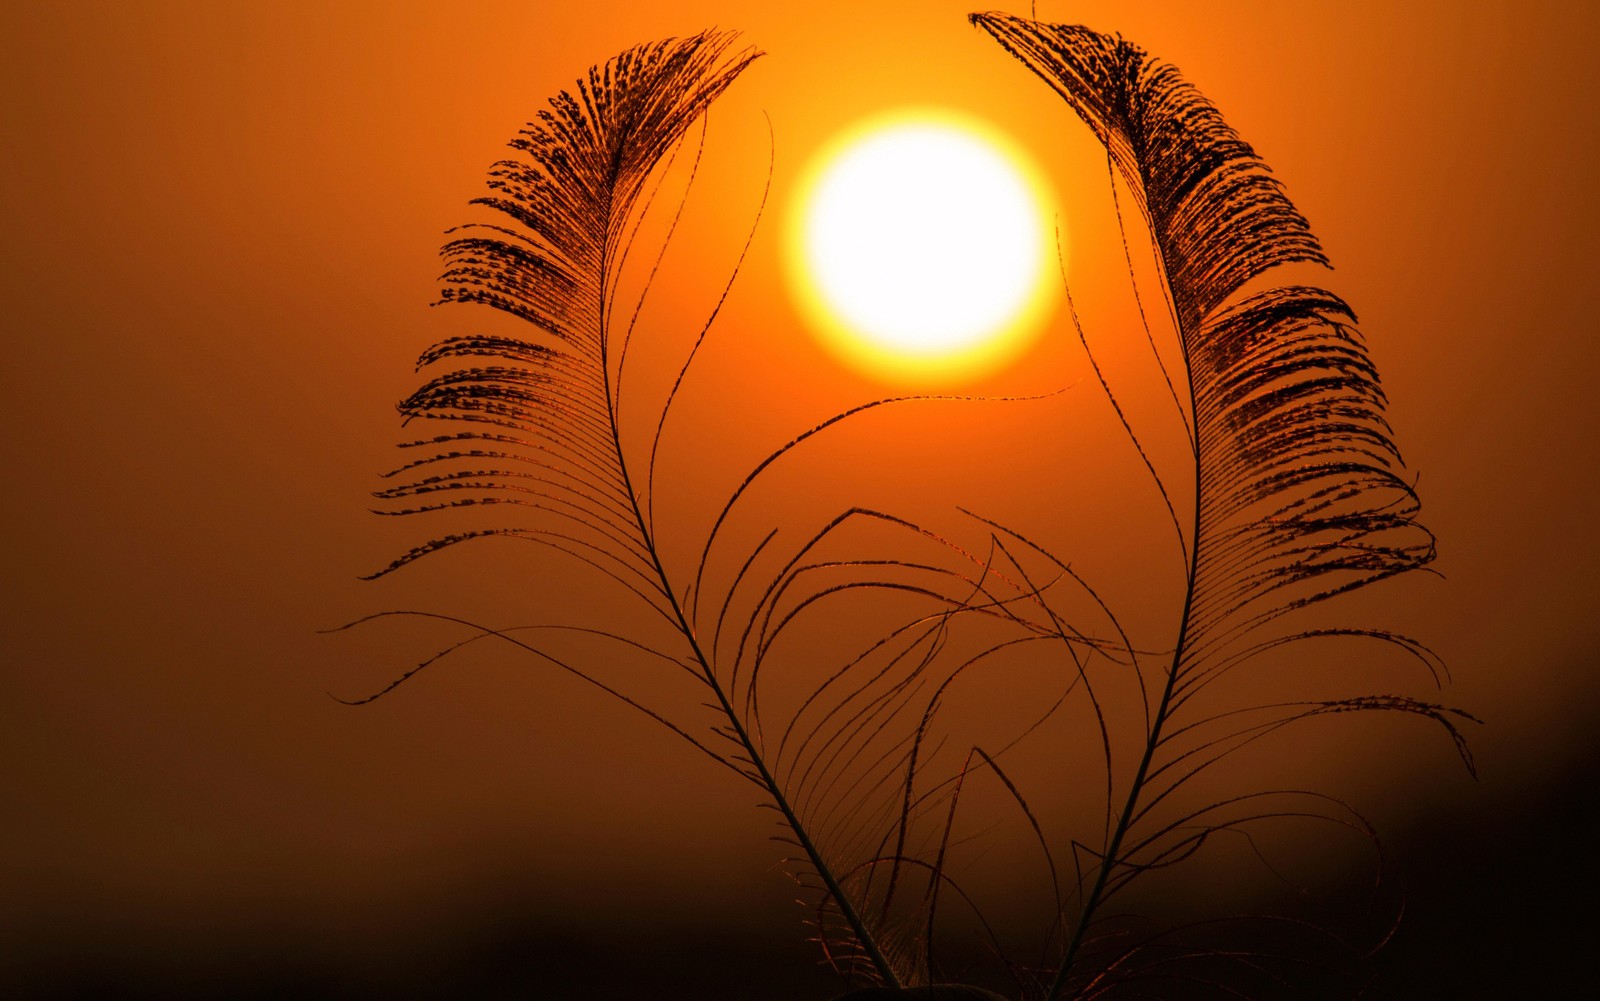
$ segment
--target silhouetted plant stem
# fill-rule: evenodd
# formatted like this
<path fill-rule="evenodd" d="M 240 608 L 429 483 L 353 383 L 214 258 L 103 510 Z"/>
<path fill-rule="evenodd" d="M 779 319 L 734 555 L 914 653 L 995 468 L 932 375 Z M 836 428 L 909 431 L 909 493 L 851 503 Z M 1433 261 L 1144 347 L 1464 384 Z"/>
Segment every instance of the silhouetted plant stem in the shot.
<path fill-rule="evenodd" d="M 772 799 L 812 867 L 822 879 L 826 888 L 884 985 L 899 989 L 901 982 L 802 824 L 731 703 L 711 664 L 698 642 L 697 632 L 687 618 L 661 559 L 650 527 L 640 506 L 620 439 L 620 432 L 612 390 L 609 360 L 602 357 L 605 376 L 605 395 L 612 414 L 611 433 L 624 488 L 653 567 L 677 625 L 688 644 L 704 681 L 714 695 L 748 761 L 756 770 L 757 783 Z M 605 308 L 603 304 L 599 315 L 602 328 L 605 322 Z M 603 265 L 601 274 L 603 288 L 607 269 Z"/>
<path fill-rule="evenodd" d="M 647 531 L 648 549 L 673 613 L 688 642 L 706 683 L 715 696 L 749 762 L 756 768 L 760 786 L 773 800 L 811 865 L 822 879 L 828 892 L 885 985 L 898 988 L 901 984 L 899 979 L 813 842 L 775 779 L 766 766 L 763 756 L 755 746 L 699 644 L 696 633 L 688 621 L 659 558 L 658 551 Z M 635 515 L 640 515 L 637 499 L 633 499 Z M 623 469 L 626 481 L 627 473 L 625 463 Z"/>
<path fill-rule="evenodd" d="M 1171 703 L 1178 674 L 1179 663 L 1184 654 L 1195 588 L 1194 584 L 1199 551 L 1200 487 L 1200 466 L 1195 463 L 1194 545 L 1190 547 L 1189 581 L 1175 649 L 1144 750 L 1120 816 L 1109 840 L 1094 883 L 1081 908 L 1079 918 L 1056 975 L 1046 993 L 1045 1001 L 1057 1001 L 1065 987 L 1088 926 L 1100 904 L 1112 867 L 1116 864 L 1122 843 L 1129 828 L 1149 771 Z"/>

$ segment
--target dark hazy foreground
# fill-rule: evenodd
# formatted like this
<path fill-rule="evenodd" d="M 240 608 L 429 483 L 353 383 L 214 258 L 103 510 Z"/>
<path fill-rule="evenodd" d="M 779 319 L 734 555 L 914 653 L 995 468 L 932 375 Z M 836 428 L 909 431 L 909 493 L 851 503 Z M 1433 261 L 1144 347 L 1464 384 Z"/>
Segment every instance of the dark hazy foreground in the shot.
<path fill-rule="evenodd" d="M 506 884 L 499 895 L 455 896 L 428 921 L 388 940 L 354 928 L 351 940 L 313 940 L 289 923 L 244 913 L 222 915 L 180 939 L 115 923 L 113 914 L 7 930 L 0 995 L 21 999 L 190 998 L 563 998 L 622 1001 L 643 997 L 665 1001 L 824 1001 L 839 984 L 796 933 L 798 909 L 782 908 L 740 924 L 705 912 L 634 917 L 617 925 L 583 917 L 570 926 L 545 913 L 535 886 Z M 1592 983 L 1592 944 L 1600 927 L 1594 902 L 1600 887 L 1592 846 L 1600 839 L 1600 799 L 1594 793 L 1600 750 L 1592 748 L 1550 780 L 1517 789 L 1488 777 L 1477 801 L 1426 815 L 1414 828 L 1388 832 L 1393 859 L 1410 887 L 1411 906 L 1390 950 L 1373 963 L 1372 1001 L 1402 1001 L 1554 996 Z"/>

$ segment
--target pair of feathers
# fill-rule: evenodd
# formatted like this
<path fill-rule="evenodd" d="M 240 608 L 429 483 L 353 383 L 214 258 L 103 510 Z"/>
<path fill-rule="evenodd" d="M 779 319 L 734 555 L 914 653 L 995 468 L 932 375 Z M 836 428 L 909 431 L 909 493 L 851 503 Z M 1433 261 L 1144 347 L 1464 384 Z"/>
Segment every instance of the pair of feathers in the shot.
<path fill-rule="evenodd" d="M 1063 672 L 1084 679 L 1074 698 L 1095 698 L 1081 659 L 1105 655 L 1133 667 L 1145 692 L 1143 728 L 1113 790 L 1107 721 L 1106 841 L 1088 851 L 1072 885 L 1053 887 L 1058 917 L 1044 962 L 1008 967 L 1018 995 L 1049 1000 L 1158 992 L 1174 956 L 1154 940 L 1110 936 L 1113 901 L 1128 883 L 1197 852 L 1210 836 L 1274 814 L 1264 791 L 1177 810 L 1173 793 L 1241 748 L 1300 719 L 1346 712 L 1389 711 L 1427 718 L 1442 726 L 1472 767 L 1452 709 L 1392 694 L 1216 709 L 1198 698 L 1221 677 L 1289 644 L 1346 636 L 1390 645 L 1440 671 L 1426 647 L 1399 635 L 1362 627 L 1299 629 L 1294 611 L 1429 563 L 1435 551 L 1384 416 L 1384 396 L 1349 307 L 1330 291 L 1298 284 L 1240 296 L 1242 287 L 1282 264 L 1327 263 L 1318 241 L 1263 162 L 1177 70 L 1115 36 L 993 13 L 971 21 L 1058 93 L 1104 144 L 1150 233 L 1179 342 L 1182 369 L 1168 374 L 1193 465 L 1177 472 L 1147 464 L 1185 556 L 1182 611 L 1170 652 L 1156 657 L 1125 638 L 1095 641 L 1062 622 L 1014 553 L 1025 552 L 1068 576 L 1071 568 L 1012 528 L 989 525 L 1013 572 L 958 552 L 954 563 L 870 559 L 863 586 L 912 594 L 931 608 L 824 677 L 788 720 L 761 715 L 761 683 L 774 637 L 796 626 L 800 609 L 839 597 L 836 587 L 813 584 L 826 542 L 862 522 L 908 535 L 949 555 L 956 550 L 919 526 L 885 512 L 851 508 L 785 551 L 777 530 L 733 561 L 742 568 L 718 595 L 706 572 L 730 516 L 769 468 L 837 423 L 903 399 L 875 400 L 803 431 L 756 466 L 729 497 L 691 569 L 664 564 L 653 509 L 657 451 L 699 340 L 661 403 L 647 454 L 624 449 L 618 403 L 635 322 L 617 297 L 636 231 L 652 178 L 710 106 L 759 55 L 719 32 L 639 46 L 592 70 L 511 143 L 516 155 L 494 165 L 482 204 L 501 218 L 457 229 L 444 247 L 443 301 L 489 305 L 538 329 L 527 339 L 485 334 L 448 339 L 424 353 L 419 367 L 441 370 L 400 405 L 406 420 L 442 420 L 452 431 L 410 443 L 421 456 L 395 472 L 401 484 L 379 493 L 402 513 L 473 507 L 504 519 L 431 539 L 379 573 L 472 539 L 524 540 L 589 565 L 676 636 L 672 649 L 596 629 L 597 641 L 626 645 L 648 670 L 686 671 L 717 718 L 710 730 L 659 712 L 581 666 L 541 652 L 538 644 L 497 632 L 606 688 L 757 786 L 779 815 L 825 956 L 862 988 L 851 999 L 996 997 L 971 986 L 940 985 L 931 943 L 936 909 L 957 890 L 944 868 L 949 824 L 965 774 L 990 769 L 1014 794 L 1047 853 L 1050 841 L 993 755 L 976 748 L 957 773 L 929 774 L 940 692 L 982 656 L 940 667 L 939 643 L 962 614 L 1002 621 L 1024 640 L 1055 639 Z M 1130 442 L 1145 455 L 1135 428 L 1123 419 Z"/>

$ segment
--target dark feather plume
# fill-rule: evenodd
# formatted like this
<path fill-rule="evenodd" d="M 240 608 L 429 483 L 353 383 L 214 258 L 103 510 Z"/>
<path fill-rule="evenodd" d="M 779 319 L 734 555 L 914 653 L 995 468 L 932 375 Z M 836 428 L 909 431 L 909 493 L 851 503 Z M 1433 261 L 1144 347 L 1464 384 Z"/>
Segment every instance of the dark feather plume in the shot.
<path fill-rule="evenodd" d="M 919 773 L 908 733 L 926 713 L 918 700 L 943 618 L 963 603 L 948 592 L 973 580 L 944 566 L 823 556 L 832 535 L 861 523 L 922 536 L 910 522 L 865 509 L 849 509 L 786 552 L 776 529 L 746 555 L 726 591 L 701 601 L 714 553 L 748 488 L 792 452 L 843 421 L 920 396 L 867 402 L 810 427 L 758 463 L 721 507 L 697 564 L 675 573 L 663 562 L 651 510 L 661 432 L 695 351 L 651 421 L 656 430 L 644 462 L 626 450 L 618 403 L 633 323 L 618 302 L 618 282 L 641 218 L 650 179 L 694 123 L 759 53 L 728 51 L 732 35 L 710 33 L 637 47 L 590 71 L 574 93 L 562 93 L 511 145 L 520 154 L 490 169 L 490 195 L 474 200 L 504 220 L 461 227 L 444 247 L 443 302 L 483 304 L 537 327 L 539 340 L 481 333 L 447 339 L 423 353 L 418 368 L 445 367 L 399 405 L 405 419 L 446 421 L 457 430 L 408 444 L 425 454 L 392 473 L 401 483 L 376 493 L 398 515 L 458 507 L 506 510 L 505 522 L 439 535 L 400 557 L 375 577 L 464 542 L 491 537 L 527 541 L 564 553 L 607 576 L 650 608 L 677 636 L 659 649 L 616 631 L 545 624 L 477 630 L 400 677 L 379 696 L 476 639 L 495 638 L 558 665 L 630 704 L 756 785 L 779 816 L 795 876 L 809 897 L 818 941 L 831 961 L 854 981 L 894 987 L 918 979 L 916 937 L 884 906 L 869 909 L 869 901 L 884 894 L 883 845 L 908 827 L 899 782 Z M 871 591 L 925 598 L 934 610 L 892 630 L 840 667 L 820 672 L 807 663 L 802 696 L 786 716 L 761 711 L 760 686 L 783 659 L 779 639 L 841 598 Z M 603 680 L 582 663 L 554 656 L 532 638 L 559 629 L 609 642 L 653 671 L 670 664 L 690 674 L 716 718 L 709 737 L 628 694 L 626 684 Z"/>
<path fill-rule="evenodd" d="M 1200 694 L 1225 674 L 1290 643 L 1334 635 L 1359 636 L 1395 646 L 1435 668 L 1438 661 L 1416 642 L 1378 629 L 1310 630 L 1295 625 L 1289 613 L 1379 580 L 1421 568 L 1434 559 L 1434 537 L 1417 522 L 1418 502 L 1384 416 L 1385 398 L 1349 306 L 1324 289 L 1292 284 L 1245 295 L 1245 286 L 1285 264 L 1328 264 L 1319 242 L 1260 157 L 1179 72 L 1131 43 L 1078 26 L 1046 24 L 989 12 L 970 19 L 1055 90 L 1103 143 L 1149 229 L 1180 345 L 1185 379 L 1178 387 L 1194 463 L 1188 472 L 1149 468 L 1164 497 L 1193 496 L 1192 512 L 1175 510 L 1189 565 L 1174 651 L 1158 678 L 1142 756 L 1109 809 L 1114 820 L 1090 884 L 1076 902 L 1060 963 L 1043 996 L 1101 997 L 1121 983 L 1136 991 L 1135 946 L 1096 944 L 1109 900 L 1138 875 L 1191 854 L 1212 834 L 1262 815 L 1252 794 L 1194 809 L 1172 807 L 1175 790 L 1242 747 L 1297 720 L 1333 712 L 1391 710 L 1433 720 L 1447 729 L 1470 770 L 1473 764 L 1454 722 L 1466 714 L 1409 698 L 1389 695 L 1219 709 L 1201 703 Z"/>

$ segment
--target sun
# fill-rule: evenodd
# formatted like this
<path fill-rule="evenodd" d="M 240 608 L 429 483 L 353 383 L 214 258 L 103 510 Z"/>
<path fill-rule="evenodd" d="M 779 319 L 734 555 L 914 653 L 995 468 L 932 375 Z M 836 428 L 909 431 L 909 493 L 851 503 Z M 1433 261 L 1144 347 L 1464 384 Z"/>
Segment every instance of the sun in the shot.
<path fill-rule="evenodd" d="M 802 176 L 789 223 L 790 281 L 810 325 L 838 356 L 874 376 L 895 381 L 973 379 L 1015 360 L 1036 334 L 1056 296 L 1056 241 L 1048 188 L 1029 159 L 1006 137 L 980 121 L 950 112 L 914 108 L 871 118 L 840 134 L 815 156 Z"/>

